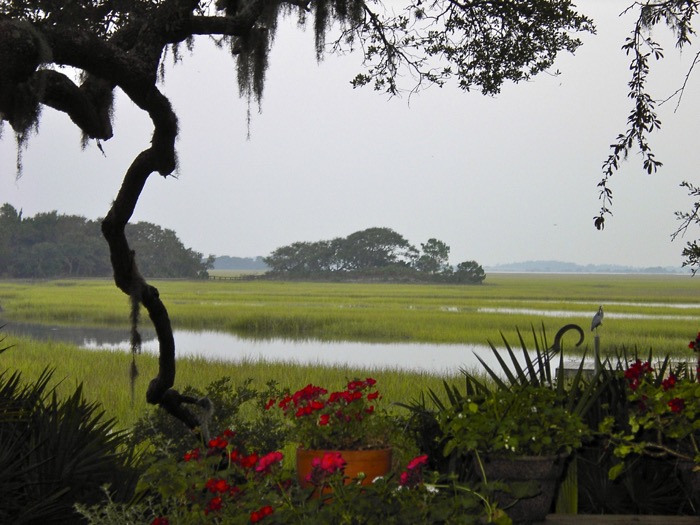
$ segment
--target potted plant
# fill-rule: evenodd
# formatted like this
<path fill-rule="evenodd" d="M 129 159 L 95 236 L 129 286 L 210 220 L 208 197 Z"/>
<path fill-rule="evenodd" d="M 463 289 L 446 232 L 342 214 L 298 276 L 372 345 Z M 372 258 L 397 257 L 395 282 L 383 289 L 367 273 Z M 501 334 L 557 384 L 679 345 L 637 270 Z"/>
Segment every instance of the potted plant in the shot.
<path fill-rule="evenodd" d="M 454 405 L 442 414 L 440 423 L 446 440 L 445 454 L 457 453 L 471 455 L 477 472 L 483 477 L 485 482 L 501 481 L 507 484 L 494 495 L 497 502 L 516 522 L 521 523 L 543 520 L 549 511 L 568 456 L 590 435 L 590 431 L 579 416 L 566 408 L 565 400 L 552 388 L 527 384 L 463 398 L 461 403 Z"/>
<path fill-rule="evenodd" d="M 611 416 L 604 419 L 600 426 L 601 433 L 610 439 L 616 457 L 623 460 L 610 469 L 609 477 L 614 480 L 625 470 L 627 458 L 631 456 L 648 456 L 675 460 L 680 474 L 684 479 L 684 485 L 690 489 L 690 494 L 700 509 L 700 383 L 695 375 L 682 366 L 673 371 L 668 371 L 668 356 L 655 371 L 650 361 L 636 360 L 620 374 L 626 388 L 626 414 L 620 421 Z"/>
<path fill-rule="evenodd" d="M 200 447 L 178 456 L 166 456 L 151 464 L 140 476 L 136 496 L 127 504 L 114 501 L 105 487 L 105 497 L 91 506 L 81 505 L 77 509 L 87 524 L 122 523 L 144 523 L 152 525 L 211 524 L 241 525 L 254 523 L 265 524 L 291 524 L 379 523 L 437 525 L 449 523 L 510 525 L 510 521 L 503 511 L 493 504 L 479 491 L 479 487 L 459 482 L 453 478 L 442 478 L 428 469 L 428 458 L 422 454 L 397 469 L 397 476 L 388 476 L 368 485 L 344 482 L 344 466 L 329 464 L 319 472 L 314 488 L 329 487 L 334 491 L 323 498 L 309 498 L 309 490 L 298 486 L 281 451 L 250 453 L 249 446 L 233 432 L 227 430 Z"/>
<path fill-rule="evenodd" d="M 372 378 L 350 380 L 344 390 L 330 392 L 324 388 L 311 384 L 295 392 L 285 391 L 279 398 L 271 399 L 267 405 L 267 409 L 278 408 L 291 427 L 290 437 L 299 444 L 296 455 L 299 481 L 304 486 L 312 486 L 313 468 L 324 467 L 322 463 L 343 464 L 346 479 L 358 479 L 367 484 L 377 477 L 385 475 L 390 471 L 392 462 L 392 451 L 390 447 L 390 439 L 395 430 L 394 422 L 379 406 L 382 397 L 376 387 L 376 381 Z"/>

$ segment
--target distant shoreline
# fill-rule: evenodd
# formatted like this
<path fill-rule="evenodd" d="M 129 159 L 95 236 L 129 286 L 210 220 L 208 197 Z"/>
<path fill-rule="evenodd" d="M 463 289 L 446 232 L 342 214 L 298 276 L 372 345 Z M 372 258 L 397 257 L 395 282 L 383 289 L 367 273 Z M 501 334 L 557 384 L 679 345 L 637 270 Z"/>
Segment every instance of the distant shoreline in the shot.
<path fill-rule="evenodd" d="M 690 270 L 681 266 L 673 267 L 654 266 L 650 267 L 635 267 L 611 264 L 581 264 L 561 261 L 547 260 L 528 261 L 500 264 L 489 266 L 483 266 L 485 273 L 520 273 L 563 274 L 610 274 L 614 275 L 621 274 L 646 275 L 691 275 Z M 264 263 L 261 256 L 253 257 L 242 257 L 220 256 L 214 260 L 214 270 L 234 270 L 248 272 L 264 272 L 269 269 Z"/>

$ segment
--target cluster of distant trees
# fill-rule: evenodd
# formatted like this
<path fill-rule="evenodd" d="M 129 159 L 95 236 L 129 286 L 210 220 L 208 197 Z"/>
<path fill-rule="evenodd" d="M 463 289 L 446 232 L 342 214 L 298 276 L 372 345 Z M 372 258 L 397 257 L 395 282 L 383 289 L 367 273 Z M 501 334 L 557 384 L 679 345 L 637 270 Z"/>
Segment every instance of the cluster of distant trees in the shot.
<path fill-rule="evenodd" d="M 298 242 L 278 248 L 263 259 L 270 269 L 268 275 L 272 277 L 332 279 L 337 280 L 378 278 L 385 280 L 447 282 L 457 283 L 480 284 L 485 280 L 484 269 L 475 261 L 460 262 L 454 269 L 449 262 L 450 246 L 432 237 L 419 250 L 398 233 L 388 228 L 375 227 L 353 233 L 344 238 L 312 242 Z"/>
<path fill-rule="evenodd" d="M 73 215 L 60 215 L 55 211 L 37 214 L 33 217 L 26 218 L 12 206 L 6 203 L 0 209 L 0 278 L 104 277 L 111 276 L 113 271 L 110 261 L 108 247 L 102 235 L 100 222 Z M 137 253 L 139 269 L 144 276 L 166 278 L 206 278 L 213 263 L 213 256 L 204 261 L 203 255 L 184 246 L 173 231 L 145 221 L 127 225 L 126 234 L 132 247 Z"/>

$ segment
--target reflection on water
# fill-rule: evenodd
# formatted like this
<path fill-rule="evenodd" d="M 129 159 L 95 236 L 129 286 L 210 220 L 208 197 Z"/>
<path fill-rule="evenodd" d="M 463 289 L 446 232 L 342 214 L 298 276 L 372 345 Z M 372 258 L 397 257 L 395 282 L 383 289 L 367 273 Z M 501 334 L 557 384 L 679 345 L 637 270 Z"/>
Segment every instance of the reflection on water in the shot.
<path fill-rule="evenodd" d="M 481 313 L 514 314 L 528 315 L 542 317 L 573 318 L 592 318 L 593 315 L 585 312 L 554 310 L 544 310 L 521 308 L 500 308 L 481 307 L 476 310 Z M 697 320 L 697 316 L 667 315 L 628 313 L 618 313 L 605 311 L 605 318 L 630 319 L 657 320 L 686 320 L 693 321 Z M 671 305 L 672 307 L 683 308 L 698 308 L 698 305 Z"/>
<path fill-rule="evenodd" d="M 207 359 L 235 362 L 264 360 L 311 364 L 359 367 L 374 369 L 398 369 L 417 370 L 442 374 L 457 374 L 460 368 L 478 369 L 482 366 L 474 355 L 478 354 L 492 369 L 501 370 L 497 360 L 488 345 L 462 345 L 446 344 L 327 342 L 312 340 L 300 340 L 278 339 L 260 340 L 246 339 L 232 334 L 212 331 L 193 331 L 175 330 L 177 356 L 195 356 Z M 18 336 L 25 336 L 44 341 L 49 340 L 71 343 L 83 348 L 99 350 L 116 350 L 129 351 L 128 330 L 111 328 L 73 327 L 19 323 L 7 323 L 2 332 Z M 142 329 L 143 351 L 156 354 L 158 350 L 158 343 L 153 329 Z"/>

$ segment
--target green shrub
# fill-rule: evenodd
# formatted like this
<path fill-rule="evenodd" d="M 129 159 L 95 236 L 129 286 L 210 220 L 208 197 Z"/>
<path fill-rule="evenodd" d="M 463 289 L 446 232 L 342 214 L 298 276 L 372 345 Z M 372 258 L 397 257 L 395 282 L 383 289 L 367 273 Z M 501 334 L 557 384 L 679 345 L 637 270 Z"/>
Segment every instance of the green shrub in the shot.
<path fill-rule="evenodd" d="M 269 399 L 278 395 L 279 391 L 275 382 L 269 382 L 263 391 L 254 390 L 251 378 L 234 387 L 231 377 L 224 377 L 210 383 L 203 392 L 191 387 L 184 388 L 183 394 L 199 398 L 208 397 L 214 408 L 208 424 L 208 435 L 218 435 L 227 430 L 234 430 L 237 443 L 245 443 L 247 448 L 254 450 L 274 450 L 282 447 L 286 437 L 285 427 L 280 416 L 262 409 Z M 193 446 L 193 434 L 186 426 L 161 409 L 153 408 L 137 421 L 132 430 L 131 440 L 134 446 L 146 445 L 153 451 L 155 458 L 172 457 L 180 457 Z"/>

